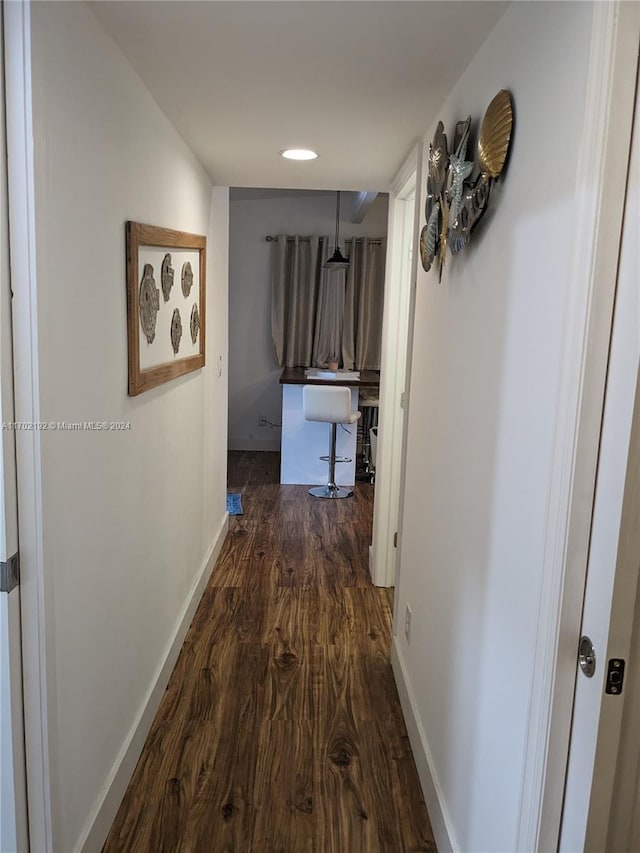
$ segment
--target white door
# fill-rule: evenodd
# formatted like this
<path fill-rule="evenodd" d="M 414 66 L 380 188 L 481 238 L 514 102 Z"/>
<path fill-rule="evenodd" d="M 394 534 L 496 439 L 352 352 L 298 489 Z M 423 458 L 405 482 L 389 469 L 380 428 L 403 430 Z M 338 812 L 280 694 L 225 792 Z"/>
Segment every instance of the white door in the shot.
<path fill-rule="evenodd" d="M 416 209 L 416 189 L 418 164 L 422 153 L 418 148 L 408 159 L 394 181 L 390 195 L 387 259 L 383 321 L 378 434 L 376 461 L 376 483 L 371 554 L 371 574 L 374 585 L 390 587 L 395 584 L 397 550 L 396 545 L 401 494 L 402 464 L 407 370 L 406 369 L 410 330 L 412 284 L 416 277 L 415 236 Z"/>
<path fill-rule="evenodd" d="M 13 374 L 11 320 L 11 301 L 8 228 L 8 206 L 6 160 L 6 134 L 3 78 L 0 88 L 0 214 L 0 419 L 4 427 L 0 430 L 0 852 L 28 851 L 22 687 L 19 571 L 16 558 L 18 550 L 15 433 L 4 425 L 13 423 Z M 0 69 L 4 69 L 3 41 L 0 37 Z"/>
<path fill-rule="evenodd" d="M 596 663 L 594 674 L 590 678 L 577 669 L 575 700 L 560 841 L 560 851 L 604 851 L 610 848 L 608 840 L 623 709 L 628 692 L 626 683 L 620 690 L 615 674 L 606 693 L 609 668 L 615 669 L 615 660 L 625 660 L 628 671 L 638 667 L 638 660 L 629 660 L 640 564 L 640 404 L 637 397 L 640 362 L 640 152 L 639 107 L 636 92 L 636 119 L 631 152 L 604 412 L 583 612 L 582 633 L 590 638 L 594 646 Z"/>

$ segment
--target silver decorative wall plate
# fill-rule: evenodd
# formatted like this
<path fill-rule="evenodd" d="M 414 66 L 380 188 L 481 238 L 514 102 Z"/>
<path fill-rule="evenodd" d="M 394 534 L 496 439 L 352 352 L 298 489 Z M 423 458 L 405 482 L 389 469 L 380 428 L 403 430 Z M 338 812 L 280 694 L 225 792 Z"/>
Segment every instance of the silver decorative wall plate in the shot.
<path fill-rule="evenodd" d="M 173 313 L 172 317 L 170 333 L 171 335 L 171 341 L 174 354 L 178 353 L 180 347 L 180 343 L 182 335 L 182 325 L 180 311 L 176 308 Z"/>
<path fill-rule="evenodd" d="M 148 344 L 152 343 L 155 337 L 157 316 L 159 309 L 159 290 L 156 286 L 153 267 L 151 264 L 145 264 L 139 291 L 139 308 L 140 322 Z"/>
<path fill-rule="evenodd" d="M 170 293 L 174 283 L 174 270 L 171 265 L 171 254 L 167 253 L 164 257 L 161 269 L 161 280 L 164 302 L 168 301 L 170 297 Z"/>
<path fill-rule="evenodd" d="M 188 298 L 193 284 L 193 277 L 194 279 L 192 268 L 190 262 L 186 262 L 182 267 L 181 280 L 182 291 L 185 298 Z"/>
<path fill-rule="evenodd" d="M 191 313 L 190 322 L 190 331 L 192 343 L 195 345 L 199 333 L 200 327 L 200 317 L 198 307 L 196 303 L 194 303 Z"/>

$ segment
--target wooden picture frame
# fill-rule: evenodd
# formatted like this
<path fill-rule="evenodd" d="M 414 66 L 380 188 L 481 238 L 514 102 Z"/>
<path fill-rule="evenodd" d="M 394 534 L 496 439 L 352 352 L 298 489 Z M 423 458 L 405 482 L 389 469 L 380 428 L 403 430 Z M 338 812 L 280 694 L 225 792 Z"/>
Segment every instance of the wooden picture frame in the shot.
<path fill-rule="evenodd" d="M 127 315 L 128 337 L 128 395 L 134 396 L 180 376 L 199 369 L 205 365 L 206 297 L 206 236 L 127 221 L 126 226 Z M 182 266 L 182 274 L 171 267 L 172 258 L 186 259 Z M 187 356 L 178 357 L 182 338 L 186 335 Z M 199 321 L 195 340 L 190 325 L 193 314 Z M 170 278 L 165 279 L 165 263 L 167 256 Z M 154 259 L 161 257 L 164 251 L 164 259 L 161 264 Z M 197 258 L 197 270 L 191 265 Z M 141 298 L 144 302 L 141 314 Z M 151 259 L 154 263 L 143 263 Z"/>

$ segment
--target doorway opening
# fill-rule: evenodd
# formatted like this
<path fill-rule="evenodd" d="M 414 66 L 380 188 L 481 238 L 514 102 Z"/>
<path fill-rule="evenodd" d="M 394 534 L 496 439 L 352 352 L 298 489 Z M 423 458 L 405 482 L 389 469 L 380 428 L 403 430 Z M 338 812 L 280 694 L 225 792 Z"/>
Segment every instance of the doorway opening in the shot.
<path fill-rule="evenodd" d="M 375 498 L 372 542 L 370 550 L 370 571 L 373 582 L 378 586 L 394 587 L 396 582 L 396 561 L 403 475 L 404 420 L 409 387 L 408 354 L 411 332 L 410 326 L 412 285 L 416 277 L 415 227 L 418 150 L 410 156 L 395 184 L 396 188 L 391 195 L 389 215 L 389 245 L 385 295 L 382 362 L 380 396 L 381 403 L 376 466 L 378 487 Z"/>
<path fill-rule="evenodd" d="M 317 448 L 313 439 L 307 441 L 301 412 L 292 412 L 289 397 L 300 395 L 306 367 L 329 367 L 321 319 L 329 312 L 330 324 L 336 327 L 338 371 L 359 367 L 349 359 L 349 348 L 343 345 L 346 324 L 353 323 L 346 306 L 349 271 L 322 273 L 321 254 L 333 251 L 336 210 L 336 191 L 269 188 L 231 188 L 229 232 L 229 415 L 228 428 L 229 472 L 235 472 L 229 482 L 229 489 L 237 486 L 231 479 L 243 481 L 238 471 L 246 470 L 248 479 L 269 477 L 283 484 L 320 485 L 328 464 L 317 457 L 328 453 L 322 425 L 310 424 L 322 433 Z M 358 273 L 371 259 L 359 256 L 365 240 L 379 268 L 375 273 L 383 283 L 389 198 L 384 194 L 364 192 L 341 192 L 340 249 L 353 253 Z M 344 485 L 374 481 L 375 471 L 370 429 L 377 427 L 380 345 L 378 341 L 378 354 L 366 355 L 372 387 L 356 387 L 353 405 L 361 410 L 359 424 L 338 428 L 338 455 L 352 457 L 352 463 L 337 465 L 337 476 L 345 477 Z M 303 270 L 315 291 L 308 302 L 289 300 L 282 320 L 289 326 L 301 325 L 310 339 L 304 355 L 279 352 L 273 333 L 273 299 L 274 257 L 283 240 L 288 240 L 285 265 L 316 265 L 317 271 Z M 333 287 L 340 288 L 345 305 L 324 307 Z M 284 381 L 283 369 L 297 370 L 301 375 L 293 380 L 299 387 Z M 382 328 L 382 297 L 379 304 L 369 310 Z M 305 248 L 299 255 L 290 250 L 294 241 Z M 347 453 L 340 446 L 345 440 L 350 445 Z M 362 354 L 351 352 L 354 361 Z"/>

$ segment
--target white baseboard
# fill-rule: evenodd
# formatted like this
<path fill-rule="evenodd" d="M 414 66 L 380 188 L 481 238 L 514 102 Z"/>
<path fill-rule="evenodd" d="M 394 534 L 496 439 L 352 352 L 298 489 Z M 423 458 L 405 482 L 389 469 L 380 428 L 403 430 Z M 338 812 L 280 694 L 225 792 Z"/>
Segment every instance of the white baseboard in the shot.
<path fill-rule="evenodd" d="M 228 444 L 229 450 L 268 451 L 275 451 L 279 452 L 281 449 L 281 440 L 279 434 L 277 437 L 266 439 L 257 439 L 237 438 L 229 437 Z"/>
<path fill-rule="evenodd" d="M 100 853 L 136 765 L 187 632 L 223 544 L 228 528 L 228 513 L 224 517 L 206 558 L 192 586 L 176 624 L 173 634 L 159 664 L 137 718 L 127 736 L 76 846 L 76 850 L 85 853 Z"/>
<path fill-rule="evenodd" d="M 398 640 L 394 636 L 391 649 L 391 662 L 402 709 L 425 801 L 439 853 L 456 853 L 461 849 L 456 842 L 451 822 L 437 778 L 433 770 L 433 762 L 412 689 Z"/>

